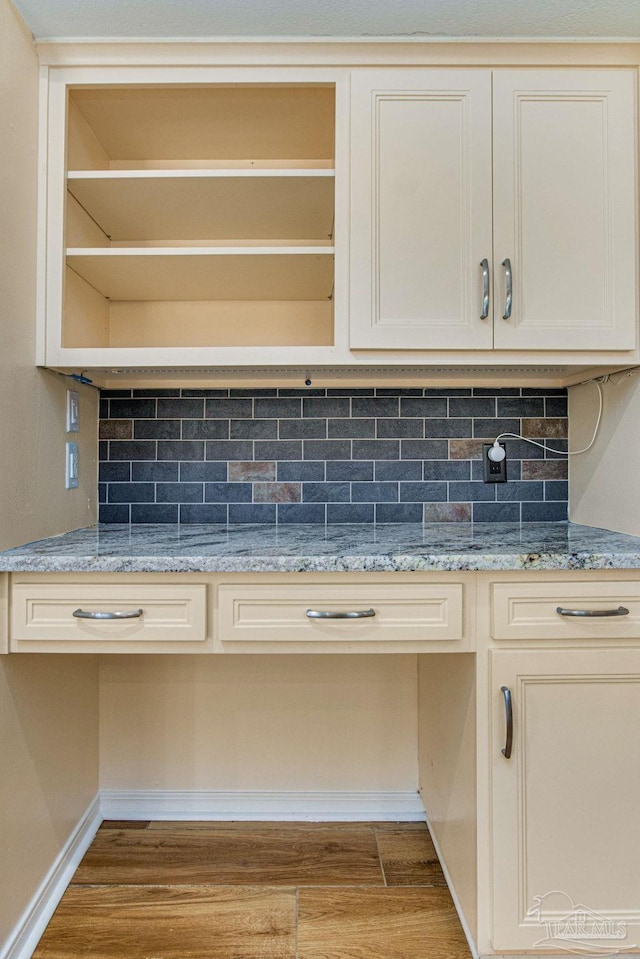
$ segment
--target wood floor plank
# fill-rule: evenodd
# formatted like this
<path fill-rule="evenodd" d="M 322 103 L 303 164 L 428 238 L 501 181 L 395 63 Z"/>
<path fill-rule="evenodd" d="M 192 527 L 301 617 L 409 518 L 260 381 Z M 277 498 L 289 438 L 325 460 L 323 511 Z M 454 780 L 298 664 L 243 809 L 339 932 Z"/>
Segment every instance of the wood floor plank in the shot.
<path fill-rule="evenodd" d="M 173 959 L 295 959 L 296 890 L 252 887 L 139 887 L 69 887 L 33 955 L 35 959 Z"/>
<path fill-rule="evenodd" d="M 281 830 L 291 828 L 309 832 L 348 831 L 373 828 L 392 831 L 405 830 L 411 831 L 415 830 L 422 831 L 427 829 L 426 822 L 368 821 L 321 821 L 317 822 L 303 821 L 263 821 L 259 820 L 235 821 L 176 820 L 172 821 L 155 820 L 148 823 L 149 830 L 183 830 L 204 832 L 208 831 L 233 830 L 240 832 L 252 831 Z"/>
<path fill-rule="evenodd" d="M 344 889 L 301 889 L 298 898 L 298 944 L 297 959 L 470 959 L 470 952 L 448 890 L 441 887 L 426 888 Z"/>
<path fill-rule="evenodd" d="M 402 829 L 375 829 L 378 848 L 387 886 L 418 885 L 446 885 L 446 881 L 432 841 L 428 831 L 410 831 Z"/>
<path fill-rule="evenodd" d="M 104 820 L 99 828 L 102 830 L 115 830 L 113 829 L 122 830 L 124 829 L 133 830 L 145 829 L 149 827 L 150 823 L 149 821 L 128 820 Z"/>
<path fill-rule="evenodd" d="M 289 823 L 277 829 L 236 830 L 232 828 L 209 831 L 165 829 L 99 831 L 72 879 L 73 884 L 164 884 L 168 885 L 193 884 L 316 885 L 384 884 L 374 833 L 371 828 L 298 830 Z"/>

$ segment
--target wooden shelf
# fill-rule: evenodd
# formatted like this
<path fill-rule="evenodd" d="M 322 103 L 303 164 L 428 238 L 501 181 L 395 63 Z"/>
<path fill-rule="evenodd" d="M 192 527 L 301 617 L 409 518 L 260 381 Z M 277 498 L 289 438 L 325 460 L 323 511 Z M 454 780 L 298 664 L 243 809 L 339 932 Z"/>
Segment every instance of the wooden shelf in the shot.
<path fill-rule="evenodd" d="M 201 247 L 119 248 L 71 248 L 67 250 L 67 265 L 106 298 L 112 300 L 136 301 L 259 300 L 328 300 L 332 293 L 333 277 L 333 247 L 265 247 Z"/>
<path fill-rule="evenodd" d="M 267 170 L 263 169 L 221 170 L 190 169 L 186 170 L 90 171 L 73 171 L 68 174 L 68 190 L 110 239 L 115 241 L 235 239 L 328 239 L 332 233 L 334 202 L 334 170 Z"/>
<path fill-rule="evenodd" d="M 220 84 L 201 86 L 186 85 L 76 88 L 70 92 L 69 169 L 109 169 L 113 163 L 121 167 L 157 161 L 216 161 L 243 158 L 247 161 L 333 159 L 335 99 L 334 86 L 326 84 Z"/>

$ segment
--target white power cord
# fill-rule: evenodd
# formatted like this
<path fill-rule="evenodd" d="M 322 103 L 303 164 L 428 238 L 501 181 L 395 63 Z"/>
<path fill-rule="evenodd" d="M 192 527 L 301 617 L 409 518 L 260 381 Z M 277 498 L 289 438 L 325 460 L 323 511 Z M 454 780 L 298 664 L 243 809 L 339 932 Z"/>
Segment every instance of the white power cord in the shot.
<path fill-rule="evenodd" d="M 548 446 L 544 443 L 533 440 L 516 433 L 504 432 L 498 435 L 487 455 L 494 462 L 500 462 L 505 458 L 506 454 L 505 450 L 499 445 L 499 440 L 506 437 L 519 439 L 561 457 L 568 457 L 574 455 L 579 455 L 588 452 L 593 446 L 597 437 L 602 417 L 603 409 L 603 393 L 601 383 L 598 379 L 591 380 L 598 389 L 599 401 L 599 407 L 596 422 L 591 440 L 587 446 L 580 450 L 568 451 L 560 451 Z"/>

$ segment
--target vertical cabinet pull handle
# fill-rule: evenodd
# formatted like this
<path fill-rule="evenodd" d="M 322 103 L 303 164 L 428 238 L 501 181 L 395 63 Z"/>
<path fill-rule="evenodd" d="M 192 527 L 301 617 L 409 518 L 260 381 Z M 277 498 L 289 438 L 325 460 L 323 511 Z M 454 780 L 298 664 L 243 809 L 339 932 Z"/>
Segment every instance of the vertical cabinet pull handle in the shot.
<path fill-rule="evenodd" d="M 489 304 L 490 282 L 489 265 L 488 261 L 485 257 L 480 263 L 482 270 L 483 288 L 482 311 L 480 315 L 481 320 L 487 319 L 489 312 Z"/>
<path fill-rule="evenodd" d="M 505 758 L 511 758 L 513 741 L 513 712 L 511 690 L 507 687 L 502 685 L 501 689 L 504 699 L 506 723 L 506 729 L 505 746 L 501 751 Z"/>
<path fill-rule="evenodd" d="M 505 321 L 511 317 L 512 307 L 513 281 L 511 263 L 509 258 L 506 258 L 502 263 L 505 269 L 506 294 L 505 307 L 503 318 Z"/>

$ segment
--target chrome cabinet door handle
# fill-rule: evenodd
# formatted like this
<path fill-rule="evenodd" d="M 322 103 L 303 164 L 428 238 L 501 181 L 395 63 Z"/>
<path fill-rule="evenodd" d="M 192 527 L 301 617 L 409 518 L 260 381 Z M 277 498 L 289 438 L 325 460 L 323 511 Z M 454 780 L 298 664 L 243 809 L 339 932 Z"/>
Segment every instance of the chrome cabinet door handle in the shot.
<path fill-rule="evenodd" d="M 511 318 L 512 306 L 513 281 L 511 263 L 509 258 L 506 258 L 502 263 L 505 269 L 506 295 L 505 306 L 505 310 L 502 318 L 505 320 Z"/>
<path fill-rule="evenodd" d="M 513 713 L 511 692 L 508 687 L 502 685 L 501 690 L 504 700 L 506 719 L 506 731 L 505 746 L 501 751 L 504 757 L 508 759 L 511 758 L 513 741 Z"/>
<path fill-rule="evenodd" d="M 487 319 L 489 312 L 489 304 L 490 282 L 489 265 L 488 261 L 485 257 L 480 263 L 482 270 L 483 284 L 483 288 L 482 311 L 480 315 L 481 320 Z"/>
<path fill-rule="evenodd" d="M 95 620 L 118 620 L 140 618 L 143 614 L 143 609 L 139 609 L 130 611 L 86 611 L 79 608 L 72 612 L 73 618 Z"/>
<path fill-rule="evenodd" d="M 374 608 L 365 610 L 347 611 L 333 611 L 306 609 L 306 617 L 313 619 L 357 619 L 374 617 L 376 614 Z"/>
<path fill-rule="evenodd" d="M 594 610 L 586 609 L 569 609 L 558 606 L 555 611 L 562 616 L 585 617 L 612 617 L 629 615 L 629 609 L 623 606 L 613 609 Z"/>

